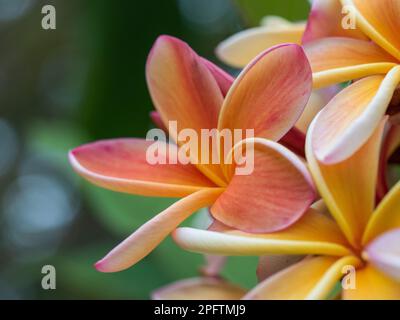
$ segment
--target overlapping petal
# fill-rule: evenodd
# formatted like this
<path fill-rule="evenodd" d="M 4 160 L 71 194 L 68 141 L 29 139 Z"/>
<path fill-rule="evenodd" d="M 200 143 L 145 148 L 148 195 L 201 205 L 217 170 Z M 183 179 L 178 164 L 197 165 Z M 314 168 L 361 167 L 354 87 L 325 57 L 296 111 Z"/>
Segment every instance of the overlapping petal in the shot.
<path fill-rule="evenodd" d="M 235 81 L 227 95 L 219 117 L 218 129 L 254 129 L 256 137 L 262 137 L 276 141 L 283 137 L 294 125 L 301 115 L 311 94 L 311 72 L 309 64 L 302 48 L 294 44 L 285 44 L 271 48 L 261 54 L 246 67 Z"/>
<path fill-rule="evenodd" d="M 223 190 L 215 188 L 201 190 L 178 201 L 143 225 L 130 236 L 116 247 L 95 265 L 97 270 L 103 272 L 115 272 L 123 270 L 131 266 L 139 261 L 146 256 L 158 245 L 176 228 L 193 213 L 199 209 L 208 206 L 213 203 Z"/>
<path fill-rule="evenodd" d="M 170 136 L 176 141 L 178 140 L 178 133 L 185 129 L 194 129 L 200 138 L 202 129 L 212 129 L 217 127 L 218 116 L 223 102 L 223 94 L 219 84 L 210 70 L 204 62 L 204 59 L 200 57 L 185 43 L 175 38 L 167 36 L 161 36 L 157 40 L 149 56 L 146 68 L 147 81 L 152 100 L 166 127 L 169 127 L 169 121 L 177 121 L 176 131 L 169 132 Z M 202 153 L 212 154 L 218 150 L 202 150 L 200 145 L 197 154 L 190 154 L 191 158 L 197 163 L 200 170 L 213 181 L 220 185 L 225 185 L 224 180 L 218 165 L 206 164 L 199 160 Z"/>
<path fill-rule="evenodd" d="M 296 255 L 317 254 L 323 254 L 335 256 L 344 256 L 351 253 L 347 246 L 347 242 L 335 222 L 325 216 L 310 209 L 297 223 L 279 232 L 267 234 L 263 234 L 245 233 L 225 226 L 221 226 L 218 232 L 187 228 L 179 228 L 173 234 L 173 238 L 178 245 L 187 250 L 201 253 L 205 253 L 236 256 L 255 255 L 261 256 L 275 254 L 281 255 L 292 254 Z"/>
<path fill-rule="evenodd" d="M 400 82 L 400 66 L 394 68 L 388 73 L 386 77 L 378 76 L 371 76 L 358 81 L 343 90 L 320 112 L 316 118 L 312 144 L 314 152 L 318 160 L 326 164 L 333 164 L 344 160 L 353 154 L 367 141 L 379 124 L 385 114 L 397 86 Z"/>
<path fill-rule="evenodd" d="M 359 269 L 356 274 L 356 287 L 351 289 L 343 289 L 343 299 L 346 300 L 400 300 L 400 282 L 397 282 L 374 268 L 374 266 L 368 265 L 363 268 Z"/>
<path fill-rule="evenodd" d="M 176 153 L 176 146 L 162 142 L 147 141 L 142 139 L 116 139 L 114 140 L 106 140 L 81 146 L 71 151 L 69 157 L 71 164 L 76 172 L 89 181 L 104 188 L 116 191 L 148 196 L 180 197 L 185 196 L 202 189 L 216 186 L 197 170 L 195 166 L 191 165 L 178 164 L 172 164 L 169 151 Z M 166 164 L 150 164 L 147 157 L 147 151 L 150 146 L 154 146 L 156 142 L 160 158 L 164 157 Z"/>
<path fill-rule="evenodd" d="M 240 32 L 230 37 L 224 41 L 217 47 L 216 52 L 219 58 L 226 63 L 235 67 L 243 68 L 260 53 L 276 45 L 284 43 L 292 43 L 301 44 L 301 40 L 305 27 L 305 23 L 290 23 L 289 21 L 275 17 L 266 19 L 265 20 L 262 26 L 249 29 Z"/>
<path fill-rule="evenodd" d="M 368 246 L 365 251 L 366 259 L 374 265 L 378 269 L 393 279 L 400 281 L 400 226 L 397 226 L 398 228 L 385 233 L 376 239 L 370 244 Z"/>
<path fill-rule="evenodd" d="M 262 233 L 277 231 L 289 226 L 298 220 L 307 210 L 315 199 L 315 191 L 311 176 L 303 162 L 290 151 L 277 143 L 265 139 L 258 138 L 245 140 L 236 145 L 232 154 L 244 145 L 246 154 L 246 167 L 254 171 L 241 175 L 236 172 L 237 166 L 233 163 L 230 170 L 234 172 L 225 191 L 217 200 L 211 208 L 212 215 L 218 220 L 225 224 L 243 231 Z M 233 162 L 239 159 L 235 158 Z"/>
<path fill-rule="evenodd" d="M 399 60 L 400 60 L 400 41 L 398 34 L 400 27 L 400 3 L 396 0 L 342 0 L 342 3 L 346 5 L 356 13 L 357 22 L 357 26 L 376 43 Z"/>
<path fill-rule="evenodd" d="M 313 73 L 314 88 L 319 88 L 371 75 L 380 74 L 385 74 L 398 64 L 398 61 L 378 46 L 372 42 L 356 39 L 331 37 L 333 38 L 323 38 L 305 45 L 304 48 L 311 65 Z"/>
<path fill-rule="evenodd" d="M 342 270 L 343 266 L 350 265 L 358 266 L 361 262 L 356 257 L 348 256 L 340 259 L 331 257 L 313 257 L 307 258 L 296 264 L 277 273 L 260 284 L 246 295 L 243 299 L 254 300 L 299 300 L 307 299 L 311 300 L 328 298 L 332 290 L 343 275 Z"/>
<path fill-rule="evenodd" d="M 152 293 L 152 299 L 155 300 L 239 300 L 245 295 L 246 291 L 238 286 L 231 284 L 224 280 L 213 278 L 193 278 L 180 281 L 159 289 Z"/>
<path fill-rule="evenodd" d="M 379 157 L 385 121 L 382 121 L 380 125 L 366 143 L 352 156 L 344 161 L 333 165 L 324 165 L 315 158 L 312 142 L 316 137 L 317 132 L 314 127 L 319 119 L 315 119 L 310 128 L 309 134 L 307 138 L 306 151 L 307 158 L 312 175 L 320 193 L 326 204 L 351 244 L 356 248 L 361 246 L 361 239 L 365 228 L 373 212 L 375 203 L 375 189 L 378 171 Z"/>
<path fill-rule="evenodd" d="M 345 29 L 342 24 L 344 20 L 343 9 L 340 0 L 313 0 L 311 11 L 307 22 L 307 26 L 303 38 L 303 43 L 307 43 L 325 37 L 346 37 L 362 39 L 366 39 L 366 37 L 361 30 L 349 28 Z"/>

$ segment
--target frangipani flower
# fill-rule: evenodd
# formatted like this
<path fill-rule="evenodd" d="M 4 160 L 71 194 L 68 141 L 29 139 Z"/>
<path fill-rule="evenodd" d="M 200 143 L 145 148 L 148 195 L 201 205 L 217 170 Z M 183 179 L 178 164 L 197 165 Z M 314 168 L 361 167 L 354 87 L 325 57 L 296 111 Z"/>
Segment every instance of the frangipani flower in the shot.
<path fill-rule="evenodd" d="M 288 44 L 275 47 L 263 53 L 247 66 L 235 81 L 218 67 L 200 57 L 186 44 L 176 38 L 162 36 L 156 42 L 149 56 L 146 71 L 148 85 L 155 106 L 165 126 L 171 121 L 176 121 L 178 131 L 189 128 L 200 134 L 201 129 L 254 129 L 255 138 L 242 141 L 242 145 L 254 146 L 254 169 L 251 175 L 236 175 L 232 173 L 236 163 L 206 164 L 170 164 L 168 152 L 166 164 L 150 165 L 146 158 L 146 149 L 155 142 L 141 139 L 121 139 L 101 141 L 83 146 L 70 152 L 70 162 L 77 172 L 92 183 L 111 190 L 147 196 L 183 198 L 145 224 L 96 264 L 97 270 L 105 272 L 115 272 L 129 267 L 147 255 L 183 221 L 200 208 L 209 207 L 214 218 L 228 225 L 250 232 L 263 232 L 283 229 L 301 218 L 314 199 L 315 193 L 311 177 L 304 163 L 291 152 L 277 143 L 292 127 L 304 109 L 311 91 L 311 70 L 302 48 L 298 45 Z M 159 141 L 162 150 L 172 150 L 177 154 L 179 146 Z M 168 132 L 176 140 L 176 133 Z M 211 151 L 199 149 L 200 153 Z"/>
<path fill-rule="evenodd" d="M 281 17 L 273 16 L 266 16 L 262 21 L 260 26 L 242 31 L 230 37 L 218 45 L 216 52 L 217 56 L 225 63 L 236 68 L 243 68 L 260 53 L 276 45 L 289 42 L 292 43 L 301 44 L 303 36 L 306 26 L 306 22 L 291 22 Z M 305 141 L 305 135 L 310 123 L 316 115 L 340 89 L 337 85 L 331 87 L 313 91 L 309 101 L 302 114 L 295 126 L 296 130 L 292 130 L 291 135 L 286 137 L 282 142 L 287 146 L 293 148 L 295 146 L 304 150 L 304 144 L 299 141 Z M 301 154 L 297 149 L 297 154 Z M 294 133 L 297 136 L 293 137 Z M 294 142 L 290 143 L 291 139 Z"/>
<path fill-rule="evenodd" d="M 396 0 L 315 0 L 313 6 L 304 38 L 304 46 L 313 70 L 314 87 L 318 88 L 361 78 L 336 96 L 317 117 L 315 140 L 313 146 L 317 159 L 327 164 L 337 163 L 352 155 L 365 143 L 377 127 L 386 113 L 391 114 L 398 113 L 399 101 L 397 97 L 400 80 L 400 41 L 398 35 L 400 28 L 400 2 Z M 344 30 L 342 22 L 345 18 L 342 14 L 342 4 L 353 17 L 356 29 Z"/>
<path fill-rule="evenodd" d="M 194 252 L 233 255 L 269 255 L 274 254 L 313 255 L 266 279 L 245 297 L 251 299 L 326 299 L 343 276 L 343 268 L 350 266 L 356 268 L 355 288 L 347 287 L 342 290 L 343 299 L 400 299 L 400 253 L 399 249 L 400 229 L 400 181 L 375 208 L 375 191 L 378 169 L 385 119 L 361 148 L 349 158 L 342 162 L 334 165 L 326 165 L 318 161 L 312 149 L 312 141 L 315 134 L 315 121 L 312 123 L 307 141 L 307 157 L 311 171 L 320 193 L 335 220 L 312 209 L 297 223 L 280 232 L 263 234 L 249 234 L 220 224 L 218 232 L 214 232 L 187 228 L 178 228 L 174 233 L 173 238 L 181 247 Z"/>

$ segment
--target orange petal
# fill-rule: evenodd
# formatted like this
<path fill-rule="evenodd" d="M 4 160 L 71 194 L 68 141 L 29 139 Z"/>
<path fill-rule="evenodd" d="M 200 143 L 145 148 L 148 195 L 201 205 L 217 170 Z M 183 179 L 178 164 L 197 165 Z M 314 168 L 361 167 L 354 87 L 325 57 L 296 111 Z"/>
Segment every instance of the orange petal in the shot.
<path fill-rule="evenodd" d="M 246 295 L 243 299 L 250 300 L 301 300 L 305 299 L 310 300 L 314 300 L 327 299 L 337 283 L 343 277 L 342 268 L 347 265 L 351 265 L 358 266 L 360 262 L 356 257 L 349 256 L 340 259 L 329 257 L 321 257 L 307 258 L 296 264 L 277 273 L 260 284 Z"/>
<path fill-rule="evenodd" d="M 400 60 L 400 40 L 398 35 L 400 28 L 400 3 L 396 0 L 342 0 L 342 3 L 349 6 L 356 14 L 357 22 L 357 26 L 376 43 L 390 53 L 395 57 Z"/>
<path fill-rule="evenodd" d="M 334 38 L 325 38 L 306 44 L 304 48 L 311 65 L 313 73 L 314 88 L 319 88 L 376 74 L 386 74 L 389 70 L 397 65 L 398 61 L 372 42 L 361 40 L 346 38 Z"/>
<path fill-rule="evenodd" d="M 177 128 L 168 133 L 174 140 L 178 142 L 178 133 L 185 129 L 194 129 L 200 138 L 202 129 L 213 129 L 217 127 L 218 116 L 223 102 L 223 94 L 216 79 L 202 59 L 185 43 L 175 38 L 167 36 L 160 36 L 154 45 L 148 59 L 146 70 L 147 81 L 152 100 L 166 127 L 169 127 L 169 121 L 177 121 Z M 198 168 L 208 177 L 220 185 L 225 184 L 222 174 L 218 165 L 201 164 L 200 158 L 203 151 L 212 154 L 213 150 L 204 150 L 200 148 L 196 155 L 191 154 L 192 159 L 199 163 Z"/>
<path fill-rule="evenodd" d="M 312 4 L 312 8 L 307 22 L 307 26 L 303 38 L 303 43 L 307 43 L 325 37 L 347 37 L 363 39 L 368 38 L 358 29 L 347 29 L 343 28 L 342 23 L 344 16 L 342 13 L 342 6 L 339 0 L 313 0 Z"/>
<path fill-rule="evenodd" d="M 313 142 L 313 150 L 318 160 L 326 164 L 333 164 L 345 160 L 353 154 L 367 141 L 379 124 L 385 114 L 397 86 L 400 82 L 400 66 L 391 70 L 385 78 L 381 76 L 372 76 L 356 82 L 339 93 L 316 117 Z"/>
<path fill-rule="evenodd" d="M 222 191 L 221 189 L 204 189 L 186 197 L 177 202 L 159 214 L 142 226 L 116 247 L 101 260 L 94 265 L 98 271 L 105 272 L 114 272 L 121 271 L 130 267 L 145 257 L 153 250 L 176 228 L 194 212 L 199 209 L 207 206 L 213 203 Z"/>
<path fill-rule="evenodd" d="M 355 289 L 343 289 L 343 299 L 348 300 L 400 300 L 400 283 L 393 280 L 377 270 L 371 265 L 367 265 L 367 266 L 361 269 L 357 270 L 356 275 L 356 285 Z"/>
<path fill-rule="evenodd" d="M 265 25 L 245 30 L 233 35 L 218 45 L 216 52 L 217 56 L 224 62 L 229 65 L 239 68 L 243 68 L 260 53 L 276 45 L 284 43 L 292 43 L 301 44 L 301 40 L 305 27 L 305 23 L 291 23 L 286 20 L 286 23 L 278 22 L 270 23 L 270 19 Z"/>
<path fill-rule="evenodd" d="M 390 277 L 400 282 L 400 228 L 398 228 L 385 233 L 376 239 L 366 248 L 365 253 L 365 258 L 378 269 L 383 272 Z"/>
<path fill-rule="evenodd" d="M 364 234 L 363 239 L 363 243 L 364 245 L 368 243 L 375 238 L 381 235 L 389 230 L 396 228 L 400 228 L 400 182 L 398 182 L 390 191 L 385 197 L 379 204 L 369 222 Z"/>
<path fill-rule="evenodd" d="M 312 142 L 316 137 L 315 125 L 319 119 L 315 119 L 310 128 L 306 144 L 306 154 L 310 169 L 321 195 L 329 209 L 332 215 L 336 220 L 351 244 L 356 247 L 360 247 L 362 234 L 366 226 L 373 211 L 375 203 L 375 188 L 377 179 L 379 156 L 385 122 L 383 121 L 368 141 L 354 155 L 342 162 L 332 165 L 324 165 L 316 159 L 312 147 Z"/>
<path fill-rule="evenodd" d="M 259 138 L 243 141 L 235 146 L 235 150 L 240 150 L 244 144 L 248 156 L 250 149 L 254 150 L 254 162 L 248 157 L 247 162 L 247 167 L 253 167 L 254 171 L 241 175 L 237 173 L 238 165 L 235 169 L 235 173 L 225 191 L 211 208 L 212 215 L 218 220 L 225 224 L 243 231 L 261 233 L 277 231 L 287 227 L 297 221 L 307 210 L 314 200 L 316 195 L 313 183 L 307 168 L 299 158 L 287 149 L 275 142 Z"/>
<path fill-rule="evenodd" d="M 243 297 L 246 292 L 244 289 L 220 279 L 210 278 L 193 278 L 176 282 L 160 289 L 159 289 L 152 293 L 152 299 L 155 300 L 238 300 Z"/>
<path fill-rule="evenodd" d="M 344 256 L 352 253 L 347 248 L 348 244 L 335 222 L 325 216 L 310 209 L 297 223 L 286 229 L 275 233 L 263 234 L 246 233 L 220 225 L 219 232 L 188 228 L 179 228 L 173 234 L 173 239 L 178 245 L 187 250 L 200 253 L 225 255 L 230 256 L 242 256 L 289 255 L 323 254 L 335 256 Z"/>
<path fill-rule="evenodd" d="M 154 145 L 154 142 L 140 139 L 117 139 L 115 140 L 106 140 L 81 146 L 71 151 L 69 155 L 70 162 L 76 172 L 91 182 L 104 188 L 116 191 L 148 196 L 179 197 L 185 196 L 204 188 L 212 187 L 215 185 L 198 171 L 193 165 L 173 164 L 168 164 L 170 160 L 168 150 L 176 150 L 176 146 L 162 142 L 157 142 L 159 154 L 165 156 L 166 164 L 158 164 L 152 165 L 147 161 L 146 152 L 149 146 Z"/>
<path fill-rule="evenodd" d="M 301 47 L 294 44 L 286 44 L 274 47 L 258 56 L 255 60 L 246 67 L 235 81 L 227 95 L 220 115 L 218 127 L 221 130 L 226 128 L 231 129 L 254 129 L 255 136 L 270 139 L 276 141 L 283 137 L 294 125 L 302 113 L 311 93 L 311 73 L 308 62 Z"/>

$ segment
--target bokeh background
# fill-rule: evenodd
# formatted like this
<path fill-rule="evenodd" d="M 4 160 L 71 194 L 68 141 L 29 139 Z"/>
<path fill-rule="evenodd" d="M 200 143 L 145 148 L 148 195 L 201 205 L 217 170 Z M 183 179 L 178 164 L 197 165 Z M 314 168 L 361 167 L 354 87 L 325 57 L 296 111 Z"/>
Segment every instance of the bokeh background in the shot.
<path fill-rule="evenodd" d="M 115 193 L 89 185 L 72 172 L 67 160 L 68 150 L 81 144 L 99 139 L 121 137 L 143 137 L 152 126 L 148 115 L 152 105 L 145 83 L 144 68 L 147 55 L 156 37 L 161 34 L 169 34 L 184 39 L 200 54 L 218 63 L 214 55 L 214 47 L 226 37 L 244 28 L 256 25 L 265 14 L 280 15 L 294 21 L 305 19 L 309 8 L 308 0 L 147 0 L 143 1 L 121 0 L 0 0 L 0 299 L 147 299 L 152 290 L 176 280 L 195 276 L 203 261 L 202 256 L 181 251 L 169 238 L 148 257 L 129 270 L 114 274 L 101 274 L 92 267 L 94 263 L 139 226 L 172 203 L 173 199 L 145 198 Z M 223 272 L 225 277 L 242 286 L 251 287 L 256 283 L 255 270 L 258 258 L 230 258 Z M 57 30 L 43 30 L 41 8 L 47 4 L 55 5 Z M 56 290 L 43 290 L 41 268 L 48 264 L 56 267 Z"/>

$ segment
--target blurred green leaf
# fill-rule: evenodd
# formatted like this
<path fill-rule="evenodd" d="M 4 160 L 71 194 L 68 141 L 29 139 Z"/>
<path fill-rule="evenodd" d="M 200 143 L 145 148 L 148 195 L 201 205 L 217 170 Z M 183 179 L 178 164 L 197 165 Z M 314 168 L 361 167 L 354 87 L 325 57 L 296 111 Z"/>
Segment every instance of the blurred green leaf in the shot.
<path fill-rule="evenodd" d="M 258 257 L 229 257 L 226 265 L 223 270 L 222 275 L 231 282 L 240 285 L 245 288 L 250 289 L 254 287 L 257 283 L 256 271 L 258 263 Z"/>
<path fill-rule="evenodd" d="M 125 236 L 130 233 L 150 219 L 168 207 L 177 200 L 176 199 L 143 197 L 109 191 L 92 185 L 88 183 L 84 182 L 84 190 L 94 215 L 96 215 L 99 219 L 110 231 L 119 236 Z"/>
<path fill-rule="evenodd" d="M 257 26 L 260 22 L 263 17 L 267 15 L 275 15 L 284 17 L 292 21 L 304 20 L 307 18 L 310 6 L 308 0 L 262 0 L 264 1 L 256 0 L 234 0 L 240 10 L 243 14 L 244 18 L 250 26 Z"/>

